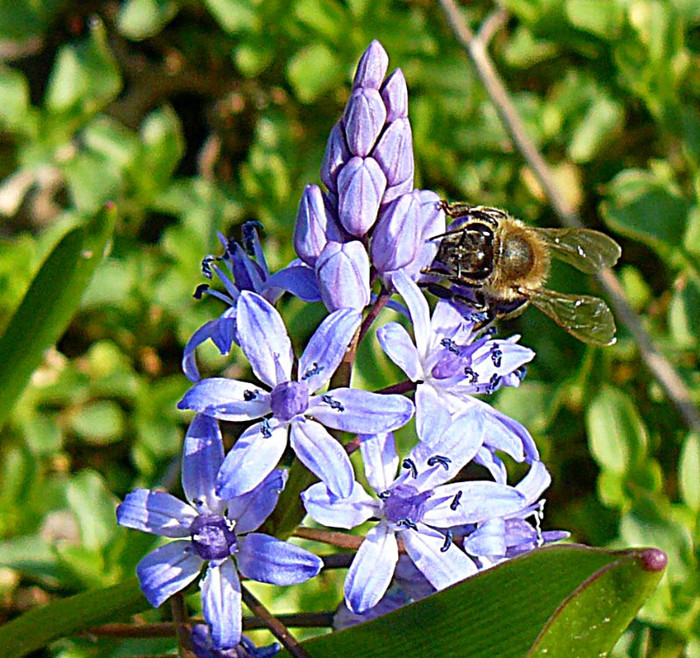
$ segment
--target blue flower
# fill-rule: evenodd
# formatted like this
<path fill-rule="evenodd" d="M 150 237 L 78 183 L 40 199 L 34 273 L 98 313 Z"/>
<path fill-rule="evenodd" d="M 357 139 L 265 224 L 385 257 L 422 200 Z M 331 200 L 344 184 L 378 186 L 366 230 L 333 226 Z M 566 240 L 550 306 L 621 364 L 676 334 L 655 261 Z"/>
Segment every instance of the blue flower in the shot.
<path fill-rule="evenodd" d="M 338 388 L 314 395 L 327 384 L 340 363 L 360 323 L 360 313 L 350 307 L 335 311 L 324 320 L 311 338 L 298 363 L 297 377 L 293 378 L 293 360 L 292 346 L 282 318 L 273 306 L 259 295 L 245 291 L 240 296 L 237 309 L 239 342 L 257 378 L 268 387 L 269 391 L 248 382 L 223 378 L 212 378 L 201 381 L 188 392 L 178 406 L 224 420 L 240 422 L 263 418 L 243 432 L 223 463 L 219 479 L 219 494 L 226 497 L 239 495 L 253 488 L 277 465 L 289 440 L 299 460 L 323 481 L 334 495 L 345 496 L 350 495 L 354 475 L 350 460 L 342 446 L 324 427 L 355 433 L 370 433 L 388 431 L 403 426 L 411 417 L 414 409 L 411 401 L 401 395 L 382 395 L 352 388 Z"/>
<path fill-rule="evenodd" d="M 198 298 L 205 294 L 215 297 L 226 303 L 228 307 L 219 318 L 208 322 L 197 330 L 188 341 L 183 352 L 182 369 L 186 376 L 193 382 L 199 381 L 200 377 L 195 358 L 195 349 L 210 338 L 223 355 L 227 354 L 236 338 L 236 303 L 242 290 L 256 291 L 273 304 L 286 290 L 310 303 L 321 299 L 313 270 L 300 261 L 295 261 L 281 271 L 271 275 L 264 256 L 255 227 L 256 222 L 249 222 L 243 225 L 243 246 L 219 234 L 219 239 L 224 248 L 224 255 L 220 257 L 209 255 L 202 260 L 202 271 L 205 277 L 211 280 L 216 275 L 224 287 L 224 292 L 202 285 L 194 295 Z"/>
<path fill-rule="evenodd" d="M 226 500 L 217 495 L 215 488 L 219 469 L 223 460 L 223 446 L 217 422 L 208 416 L 195 416 L 185 438 L 182 462 L 182 484 L 187 504 L 165 492 L 138 489 L 128 494 L 117 510 L 117 522 L 123 526 L 174 539 L 145 556 L 136 567 L 144 596 L 156 608 L 172 595 L 182 590 L 196 579 L 206 564 L 208 568 L 200 582 L 204 617 L 210 627 L 213 646 L 218 649 L 234 648 L 241 640 L 241 597 L 238 570 L 245 577 L 262 582 L 283 585 L 301 583 L 318 574 L 322 565 L 321 559 L 307 551 L 264 534 L 254 532 L 273 510 L 286 479 L 286 471 L 275 470 L 250 493 Z"/>
<path fill-rule="evenodd" d="M 548 543 L 559 541 L 568 537 L 570 533 L 563 531 L 541 531 L 540 526 L 543 515 L 544 499 L 540 498 L 545 489 L 550 485 L 551 478 L 544 464 L 540 460 L 532 463 L 529 473 L 514 487 L 525 497 L 525 504 L 522 509 L 499 518 L 491 519 L 470 528 L 453 528 L 453 535 L 464 537 L 463 544 L 464 550 L 470 555 L 478 559 L 482 565 L 488 566 L 532 550 Z"/>
<path fill-rule="evenodd" d="M 191 634 L 191 646 L 197 658 L 270 658 L 278 653 L 281 647 L 275 643 L 265 647 L 256 648 L 252 641 L 246 637 L 242 636 L 239 644 L 232 648 L 226 649 L 216 649 L 213 645 L 209 628 L 206 625 L 198 624 L 193 627 Z"/>
<path fill-rule="evenodd" d="M 478 407 L 472 407 L 453 418 L 451 424 L 429 444 L 421 440 L 401 464 L 401 473 L 395 477 L 399 462 L 392 434 L 379 434 L 364 438 L 360 446 L 368 482 L 379 498 L 373 498 L 355 481 L 350 497 L 340 499 L 330 496 L 324 486 L 313 485 L 301 495 L 308 514 L 317 522 L 327 526 L 350 529 L 372 518 L 380 520 L 378 524 L 369 530 L 350 567 L 345 582 L 345 600 L 351 611 L 362 614 L 377 604 L 389 587 L 399 557 L 397 540 L 401 539 L 409 557 L 431 585 L 440 590 L 477 572 L 477 564 L 451 541 L 447 528 L 468 523 L 479 523 L 523 509 L 525 497 L 512 487 L 490 481 L 449 482 L 474 457 L 483 443 L 487 426 L 485 413 Z"/>
<path fill-rule="evenodd" d="M 373 41 L 362 56 L 355 75 L 351 94 L 342 117 L 330 134 L 320 176 L 327 189 L 323 191 L 316 185 L 307 185 L 300 203 L 294 237 L 295 248 L 302 261 L 314 268 L 323 300 L 329 310 L 347 306 L 360 309 L 370 301 L 369 264 L 385 279 L 388 273 L 401 269 L 416 280 L 423 277 L 422 270 L 431 265 L 439 244 L 432 238 L 445 232 L 445 216 L 436 193 L 413 189 L 414 165 L 411 128 L 408 116 L 408 93 L 403 73 L 397 69 L 385 80 L 388 63 L 387 53 L 378 41 Z M 353 245 L 351 250 L 341 250 L 340 245 Z M 321 267 L 332 260 L 333 267 Z"/>
<path fill-rule="evenodd" d="M 450 415 L 469 407 L 479 407 L 485 412 L 487 420 L 492 429 L 475 460 L 489 468 L 497 479 L 504 481 L 505 469 L 493 450 L 503 451 L 518 461 L 539 459 L 537 448 L 529 433 L 521 424 L 501 413 L 486 403 L 473 397 L 477 394 L 491 393 L 503 385 L 518 386 L 526 364 L 535 356 L 533 351 L 517 343 L 517 336 L 505 340 L 492 338 L 488 333 L 480 336 L 475 331 L 473 323 L 467 320 L 450 304 L 444 300 L 438 301 L 431 319 L 429 306 L 420 288 L 403 272 L 395 272 L 390 280 L 406 303 L 413 328 L 414 340 L 403 326 L 396 322 L 387 323 L 378 329 L 377 336 L 382 347 L 391 360 L 403 370 L 412 382 L 418 382 L 415 398 L 417 427 L 424 441 L 431 442 L 450 421 Z"/>

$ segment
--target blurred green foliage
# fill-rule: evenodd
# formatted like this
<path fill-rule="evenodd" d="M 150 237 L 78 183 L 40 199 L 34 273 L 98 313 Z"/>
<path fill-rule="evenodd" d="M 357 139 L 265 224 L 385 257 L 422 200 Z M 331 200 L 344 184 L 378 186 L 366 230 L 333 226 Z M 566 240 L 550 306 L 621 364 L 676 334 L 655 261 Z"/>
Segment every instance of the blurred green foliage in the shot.
<path fill-rule="evenodd" d="M 110 254 L 101 263 L 68 330 L 44 358 L 1 432 L 0 461 L 0 622 L 48 599 L 123 581 L 153 539 L 115 527 L 114 502 L 135 486 L 178 488 L 178 458 L 186 419 L 174 406 L 189 384 L 179 370 L 182 346 L 194 330 L 221 310 L 214 300 L 193 301 L 202 256 L 218 251 L 217 230 L 238 238 L 240 222 L 254 218 L 264 225 L 264 246 L 273 271 L 294 258 L 290 237 L 303 185 L 317 182 L 327 135 L 343 109 L 357 57 L 377 37 L 407 77 L 417 166 L 416 186 L 435 190 L 444 197 L 503 207 L 529 222 L 553 226 L 554 219 L 538 184 L 505 134 L 494 109 L 435 3 L 355 0 L 115 0 L 0 2 L 0 330 L 6 326 L 43 259 L 81 217 L 95 214 L 108 200 L 117 203 L 118 219 Z M 566 193 L 591 228 L 605 228 L 624 245 L 619 275 L 647 330 L 681 374 L 696 404 L 700 401 L 700 0 L 501 0 L 509 19 L 493 37 L 489 49 L 529 129 Z M 657 545 L 670 555 L 666 577 L 617 646 L 614 656 L 700 656 L 700 437 L 688 432 L 676 410 L 650 375 L 625 327 L 619 327 L 617 345 L 603 350 L 587 349 L 532 309 L 503 330 L 518 331 L 538 354 L 522 387 L 502 391 L 497 404 L 531 429 L 555 478 L 548 496 L 546 526 L 570 529 L 575 540 L 606 547 Z M 57 642 L 47 655 L 78 656 L 144 653 L 141 644 L 77 640 Z M 357 378 L 374 389 L 398 379 L 387 359 L 373 347 L 362 351 Z M 594 283 L 563 266 L 552 273 L 551 288 L 585 292 Z M 307 607 L 328 607 L 328 580 L 272 604 L 275 609 L 301 596 Z M 314 327 L 302 304 L 287 299 L 282 310 L 298 337 Z M 491 0 L 473 0 L 463 14 L 475 29 L 495 7 Z M 209 345 L 200 354 L 205 373 L 227 365 Z"/>

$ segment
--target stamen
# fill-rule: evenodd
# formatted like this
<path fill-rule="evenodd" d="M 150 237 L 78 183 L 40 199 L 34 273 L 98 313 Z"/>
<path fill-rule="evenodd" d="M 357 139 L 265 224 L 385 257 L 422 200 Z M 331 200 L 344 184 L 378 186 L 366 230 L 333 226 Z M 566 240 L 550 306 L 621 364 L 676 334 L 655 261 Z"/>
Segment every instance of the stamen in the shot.
<path fill-rule="evenodd" d="M 390 494 L 390 490 L 386 490 L 378 494 L 378 496 L 381 500 L 385 500 L 389 498 Z"/>
<path fill-rule="evenodd" d="M 417 478 L 417 468 L 414 462 L 409 458 L 405 458 L 402 463 L 402 467 L 410 470 L 413 478 Z"/>
<path fill-rule="evenodd" d="M 301 380 L 303 381 L 307 379 L 320 373 L 324 368 L 319 366 L 318 362 L 314 361 L 309 369 L 302 375 Z"/>
<path fill-rule="evenodd" d="M 260 221 L 254 220 L 245 222 L 242 226 L 242 240 L 241 240 L 243 248 L 249 257 L 255 257 L 255 241 L 257 237 L 256 230 L 257 229 L 263 230 L 263 225 Z"/>
<path fill-rule="evenodd" d="M 272 429 L 270 421 L 267 417 L 262 420 L 260 432 L 264 438 L 270 438 L 272 434 Z"/>
<path fill-rule="evenodd" d="M 196 289 L 194 293 L 193 292 L 193 297 L 198 300 L 202 298 L 205 292 L 208 291 L 210 286 L 207 284 L 200 284 Z M 207 278 L 211 278 L 211 275 L 210 277 Z"/>
<path fill-rule="evenodd" d="M 443 338 L 440 343 L 442 347 L 446 348 L 449 351 L 455 354 L 459 354 L 459 349 L 451 339 L 447 338 Z"/>
<path fill-rule="evenodd" d="M 514 371 L 514 374 L 520 379 L 521 383 L 525 378 L 527 374 L 527 367 L 523 365 L 518 368 Z"/>
<path fill-rule="evenodd" d="M 345 409 L 341 402 L 335 400 L 328 394 L 324 394 L 321 398 L 322 402 L 328 404 L 331 408 L 341 412 L 345 411 Z"/>
<path fill-rule="evenodd" d="M 258 397 L 258 395 L 256 391 L 249 390 L 245 390 L 244 393 L 243 398 L 244 396 L 244 401 L 249 402 L 253 401 L 254 400 Z"/>
<path fill-rule="evenodd" d="M 500 384 L 501 380 L 500 376 L 494 373 L 490 379 L 487 390 L 487 394 L 492 394 L 497 389 Z"/>
<path fill-rule="evenodd" d="M 441 465 L 446 469 L 444 470 L 449 470 L 449 465 L 452 461 L 448 457 L 439 455 L 435 455 L 430 457 L 427 461 L 427 466 L 431 467 L 437 464 Z"/>
<path fill-rule="evenodd" d="M 542 534 L 541 523 L 544 517 L 544 507 L 545 501 L 543 498 L 539 503 L 538 509 L 534 510 L 532 515 L 534 521 L 537 539 L 536 544 L 538 548 L 544 544 L 544 539 Z"/>
<path fill-rule="evenodd" d="M 452 530 L 447 529 L 445 536 L 445 540 L 443 545 L 440 549 L 440 552 L 447 552 L 447 551 L 451 545 L 453 540 L 453 535 Z"/>
<path fill-rule="evenodd" d="M 417 527 L 415 523 L 411 520 L 407 518 L 405 519 L 401 519 L 395 524 L 399 527 L 405 527 L 410 529 L 417 530 Z"/>
<path fill-rule="evenodd" d="M 501 350 L 498 346 L 494 344 L 491 349 L 491 357 L 495 368 L 501 368 L 502 358 L 503 354 Z"/>
<path fill-rule="evenodd" d="M 468 383 L 474 384 L 478 382 L 478 373 L 474 371 L 471 367 L 468 366 L 464 368 L 464 373 L 466 377 Z"/>
<path fill-rule="evenodd" d="M 450 504 L 450 508 L 452 511 L 456 511 L 460 505 L 461 503 L 460 501 L 463 494 L 463 490 L 459 490 L 455 495 L 451 503 Z"/>

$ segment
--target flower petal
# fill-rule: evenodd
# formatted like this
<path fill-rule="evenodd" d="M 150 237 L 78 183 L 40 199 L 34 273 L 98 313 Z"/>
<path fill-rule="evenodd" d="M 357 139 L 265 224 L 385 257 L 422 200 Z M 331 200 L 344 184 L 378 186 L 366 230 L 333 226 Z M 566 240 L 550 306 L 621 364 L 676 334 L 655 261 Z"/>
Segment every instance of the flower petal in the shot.
<path fill-rule="evenodd" d="M 363 244 L 357 240 L 343 243 L 329 241 L 321 253 L 316 263 L 316 275 L 318 280 L 321 297 L 326 307 L 331 311 L 346 307 L 362 310 L 370 301 L 370 265 L 369 258 Z"/>
<path fill-rule="evenodd" d="M 136 489 L 128 494 L 118 507 L 116 512 L 118 525 L 171 538 L 188 537 L 190 524 L 198 514 L 192 507 L 176 498 L 169 493 L 144 489 Z"/>
<path fill-rule="evenodd" d="M 357 553 L 347 573 L 344 588 L 346 605 L 354 612 L 361 614 L 376 605 L 388 589 L 398 561 L 398 546 L 395 534 L 385 523 L 381 523 L 369 530 Z"/>
<path fill-rule="evenodd" d="M 202 596 L 202 607 L 203 615 L 210 627 L 212 644 L 215 649 L 232 649 L 240 642 L 242 629 L 242 614 L 240 584 L 239 578 L 232 559 L 227 558 L 217 563 L 211 563 L 200 585 Z"/>
<path fill-rule="evenodd" d="M 300 497 L 308 513 L 314 521 L 328 527 L 350 529 L 379 514 L 381 509 L 381 503 L 367 494 L 359 483 L 354 482 L 352 492 L 348 497 L 340 499 L 330 493 L 324 483 L 316 483 L 303 492 Z"/>
<path fill-rule="evenodd" d="M 206 323 L 193 334 L 186 344 L 183 352 L 182 365 L 183 372 L 191 381 L 196 382 L 200 380 L 200 374 L 196 362 L 195 351 L 198 346 L 210 339 L 216 344 L 222 355 L 227 354 L 230 350 L 233 343 L 236 324 L 236 309 L 233 307 L 224 312 L 221 317 Z"/>
<path fill-rule="evenodd" d="M 413 328 L 417 348 L 421 362 L 427 357 L 430 335 L 430 322 L 429 305 L 422 291 L 404 272 L 398 271 L 392 275 L 391 282 L 404 300 L 408 308 Z"/>
<path fill-rule="evenodd" d="M 399 463 L 399 457 L 396 451 L 393 433 L 389 432 L 362 436 L 360 446 L 365 474 L 368 482 L 375 492 L 380 493 L 386 491 L 395 479 Z"/>
<path fill-rule="evenodd" d="M 399 533 L 399 538 L 403 541 L 406 551 L 416 566 L 436 589 L 441 590 L 472 575 L 477 572 L 477 568 L 473 561 L 454 544 L 450 544 L 445 551 L 445 535 L 419 522 L 416 530 L 409 529 Z"/>
<path fill-rule="evenodd" d="M 278 585 L 289 585 L 301 583 L 317 575 L 323 566 L 323 561 L 316 555 L 298 546 L 261 533 L 251 533 L 239 539 L 237 561 L 241 575 L 260 582 Z"/>
<path fill-rule="evenodd" d="M 376 334 L 380 344 L 387 356 L 400 368 L 404 371 L 411 381 L 418 381 L 425 378 L 418 351 L 406 329 L 397 322 L 389 322 L 378 329 Z"/>
<path fill-rule="evenodd" d="M 431 386 L 426 384 L 419 384 L 416 389 L 415 397 L 416 417 L 416 432 L 420 441 L 430 446 L 439 442 L 443 434 L 452 423 L 452 418 L 449 411 L 435 389 Z"/>
<path fill-rule="evenodd" d="M 215 492 L 217 474 L 224 458 L 224 452 L 221 434 L 218 423 L 215 419 L 204 415 L 196 415 L 189 426 L 184 442 L 182 462 L 182 483 L 184 492 L 187 499 L 200 513 L 207 512 L 220 513 L 220 500 Z"/>
<path fill-rule="evenodd" d="M 480 525 L 477 529 L 464 539 L 463 546 L 465 551 L 470 555 L 491 557 L 496 556 L 505 556 L 507 548 L 505 534 L 505 521 L 501 518 L 496 519 L 492 519 Z"/>
<path fill-rule="evenodd" d="M 370 230 L 375 223 L 387 182 L 385 174 L 375 159 L 370 156 L 366 157 L 353 156 L 343 167 L 338 174 L 337 182 L 339 199 L 338 204 L 338 217 L 341 224 L 346 231 L 356 237 L 361 238 Z"/>
<path fill-rule="evenodd" d="M 229 499 L 243 494 L 257 487 L 277 465 L 287 445 L 288 429 L 286 425 L 280 426 L 273 421 L 266 426 L 265 423 L 258 423 L 250 427 L 242 434 L 224 459 L 217 480 L 217 493 L 223 499 Z"/>
<path fill-rule="evenodd" d="M 327 427 L 355 433 L 369 434 L 395 430 L 407 423 L 413 414 L 414 409 L 413 404 L 407 397 L 393 394 L 378 394 L 358 389 L 344 388 L 336 388 L 321 396 L 314 396 L 307 414 L 313 417 Z"/>
<path fill-rule="evenodd" d="M 297 260 L 269 277 L 262 288 L 262 292 L 266 299 L 274 297 L 286 290 L 306 302 L 315 302 L 321 300 L 320 292 L 314 270 Z"/>
<path fill-rule="evenodd" d="M 530 469 L 527 475 L 516 485 L 516 489 L 525 497 L 527 504 L 531 504 L 538 500 L 544 491 L 551 483 L 551 477 L 544 463 L 540 461 L 534 461 L 531 465 Z"/>
<path fill-rule="evenodd" d="M 361 313 L 353 308 L 342 308 L 330 314 L 321 324 L 310 339 L 299 361 L 299 380 L 307 383 L 310 392 L 315 392 L 324 386 L 330 379 L 346 353 L 349 344 L 360 325 L 361 319 Z"/>
<path fill-rule="evenodd" d="M 282 381 L 290 381 L 293 357 L 292 346 L 285 325 L 278 311 L 266 300 L 258 294 L 248 291 L 243 291 L 237 305 L 238 338 L 240 344 L 257 378 L 272 388 Z M 284 373 L 284 379 L 279 378 L 280 370 Z"/>
<path fill-rule="evenodd" d="M 427 524 L 443 528 L 469 523 L 477 523 L 516 512 L 526 505 L 526 498 L 513 487 L 489 481 L 466 481 L 440 486 L 435 489 L 433 497 L 426 501 L 422 520 Z"/>
<path fill-rule="evenodd" d="M 227 517 L 236 521 L 235 531 L 239 535 L 256 530 L 275 508 L 280 494 L 286 483 L 288 472 L 282 469 L 275 469 L 264 479 L 262 483 L 247 493 L 229 500 L 227 513 Z"/>
<path fill-rule="evenodd" d="M 300 461 L 326 485 L 331 493 L 342 498 L 351 495 L 354 478 L 354 471 L 348 455 L 341 444 L 320 424 L 312 420 L 306 419 L 299 419 L 290 424 L 290 443 Z"/>
<path fill-rule="evenodd" d="M 270 411 L 269 394 L 265 390 L 247 382 L 216 377 L 202 380 L 192 387 L 178 404 L 178 409 L 190 409 L 202 414 L 234 422 L 243 422 L 261 417 Z"/>
<path fill-rule="evenodd" d="M 164 545 L 149 553 L 138 563 L 136 570 L 144 595 L 152 606 L 158 607 L 171 596 L 187 587 L 197 577 L 204 562 L 194 551 L 190 540 L 179 540 Z"/>

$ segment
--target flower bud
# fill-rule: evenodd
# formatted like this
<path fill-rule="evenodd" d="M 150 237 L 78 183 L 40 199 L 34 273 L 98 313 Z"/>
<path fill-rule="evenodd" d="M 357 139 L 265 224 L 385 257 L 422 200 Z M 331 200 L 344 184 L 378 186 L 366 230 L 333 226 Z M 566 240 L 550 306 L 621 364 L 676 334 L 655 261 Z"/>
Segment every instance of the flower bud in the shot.
<path fill-rule="evenodd" d="M 347 243 L 329 242 L 318 257 L 316 264 L 316 272 L 322 300 L 330 312 L 346 307 L 362 310 L 369 302 L 370 298 L 369 276 L 370 268 L 368 255 L 362 243 L 356 240 Z"/>
<path fill-rule="evenodd" d="M 326 147 L 320 173 L 322 181 L 330 191 L 337 191 L 337 178 L 340 168 L 352 157 L 346 144 L 343 119 L 341 118 L 335 125 L 330 134 Z"/>
<path fill-rule="evenodd" d="M 399 269 L 410 263 L 416 254 L 421 233 L 421 210 L 419 198 L 417 191 L 409 194 L 404 194 L 389 204 L 382 210 L 381 217 L 372 233 L 371 256 L 373 265 L 382 273 Z"/>
<path fill-rule="evenodd" d="M 378 212 L 386 186 L 386 178 L 377 161 L 370 157 L 362 158 L 355 156 L 342 169 L 338 177 L 338 215 L 341 225 L 353 236 L 360 237 L 366 234 L 376 221 Z"/>
<path fill-rule="evenodd" d="M 387 112 L 383 101 L 379 93 L 376 89 L 360 87 L 353 92 L 346 106 L 344 116 L 347 145 L 353 155 L 364 156 L 368 155 L 372 149 L 384 126 Z"/>
<path fill-rule="evenodd" d="M 414 163 L 412 147 L 412 137 L 410 124 L 408 118 L 399 118 L 389 125 L 381 137 L 372 155 L 378 162 L 386 176 L 388 186 L 394 186 L 410 180 L 409 192 L 413 183 Z"/>
<path fill-rule="evenodd" d="M 387 79 L 381 89 L 381 95 L 387 110 L 387 123 L 390 123 L 399 118 L 408 118 L 408 93 L 405 79 L 401 69 L 396 69 Z"/>
<path fill-rule="evenodd" d="M 379 41 L 373 40 L 369 45 L 363 54 L 358 64 L 353 83 L 354 88 L 362 87 L 379 89 L 388 68 L 388 56 L 385 50 Z"/>
<path fill-rule="evenodd" d="M 318 256 L 329 240 L 339 241 L 341 237 L 341 232 L 326 203 L 321 189 L 315 185 L 306 185 L 299 207 L 294 234 L 294 244 L 296 252 L 303 261 L 313 267 Z"/>

